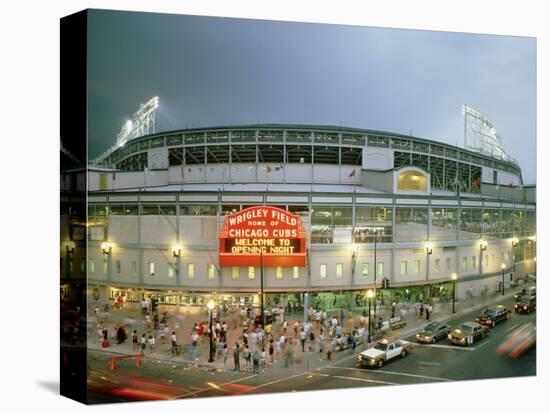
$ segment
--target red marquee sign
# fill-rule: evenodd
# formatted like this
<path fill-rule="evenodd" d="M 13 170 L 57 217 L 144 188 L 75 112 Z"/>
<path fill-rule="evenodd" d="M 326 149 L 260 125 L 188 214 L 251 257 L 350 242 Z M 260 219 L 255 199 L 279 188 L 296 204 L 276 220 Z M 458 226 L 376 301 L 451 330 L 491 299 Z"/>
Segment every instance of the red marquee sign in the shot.
<path fill-rule="evenodd" d="M 305 266 L 306 260 L 306 234 L 301 223 L 300 216 L 279 208 L 268 206 L 254 206 L 227 216 L 222 230 L 220 234 L 220 266 L 264 266 L 268 267 L 281 266 Z"/>

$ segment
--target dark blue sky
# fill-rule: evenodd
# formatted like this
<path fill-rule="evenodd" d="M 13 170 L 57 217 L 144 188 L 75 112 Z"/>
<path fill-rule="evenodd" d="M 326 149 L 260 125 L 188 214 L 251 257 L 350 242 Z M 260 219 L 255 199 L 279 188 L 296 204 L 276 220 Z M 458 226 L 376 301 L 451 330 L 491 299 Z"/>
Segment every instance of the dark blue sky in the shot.
<path fill-rule="evenodd" d="M 90 12 L 89 31 L 89 157 L 93 158 L 113 144 L 124 121 L 144 102 L 156 94 L 161 99 L 157 115 L 157 131 L 194 127 L 262 123 L 292 123 L 337 125 L 397 132 L 463 146 L 463 119 L 460 106 L 465 103 L 484 113 L 493 121 L 502 137 L 505 150 L 520 162 L 525 183 L 534 183 L 536 171 L 536 43 L 534 38 L 375 28 L 352 26 L 297 23 L 95 10 Z"/>

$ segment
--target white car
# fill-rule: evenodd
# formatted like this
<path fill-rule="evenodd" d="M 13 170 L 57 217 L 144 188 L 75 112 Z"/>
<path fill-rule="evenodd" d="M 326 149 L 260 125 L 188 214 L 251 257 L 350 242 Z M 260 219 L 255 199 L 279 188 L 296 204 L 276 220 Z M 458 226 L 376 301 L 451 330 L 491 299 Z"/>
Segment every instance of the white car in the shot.
<path fill-rule="evenodd" d="M 367 365 L 370 366 L 382 367 L 388 360 L 401 356 L 402 357 L 406 356 L 413 348 L 413 344 L 405 340 L 397 340 L 395 341 L 383 340 L 378 342 L 372 347 L 362 352 L 358 356 L 358 361 L 361 366 Z"/>

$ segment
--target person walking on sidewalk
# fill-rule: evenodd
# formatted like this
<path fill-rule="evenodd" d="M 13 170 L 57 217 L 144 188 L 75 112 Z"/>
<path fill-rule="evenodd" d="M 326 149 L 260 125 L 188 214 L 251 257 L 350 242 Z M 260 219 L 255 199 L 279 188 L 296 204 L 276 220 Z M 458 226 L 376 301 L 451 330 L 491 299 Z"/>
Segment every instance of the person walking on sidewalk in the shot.
<path fill-rule="evenodd" d="M 332 359 L 333 349 L 334 349 L 332 341 L 329 341 L 329 343 L 327 347 L 327 361 L 332 361 Z"/>
<path fill-rule="evenodd" d="M 428 303 L 426 306 L 425 310 L 426 312 L 426 320 L 430 321 L 430 314 L 432 309 L 430 304 Z"/>
<path fill-rule="evenodd" d="M 132 335 L 132 339 L 133 351 L 139 351 L 139 346 L 138 339 L 139 341 L 138 335 L 136 330 L 134 330 Z"/>
<path fill-rule="evenodd" d="M 424 305 L 421 301 L 419 311 L 419 319 L 423 319 L 424 313 Z"/>
<path fill-rule="evenodd" d="M 305 352 L 305 345 L 306 337 L 306 333 L 303 327 L 300 332 L 300 340 L 301 344 L 302 352 Z"/>
<path fill-rule="evenodd" d="M 245 345 L 245 347 L 243 351 L 243 356 L 245 360 L 245 369 L 250 369 L 251 367 L 251 357 L 252 355 L 249 348 L 248 349 L 248 345 Z"/>
<path fill-rule="evenodd" d="M 269 348 L 269 359 L 268 364 L 271 365 L 273 364 L 274 360 L 274 343 L 273 339 L 270 339 Z"/>
<path fill-rule="evenodd" d="M 253 365 L 253 373 L 259 374 L 259 371 L 260 355 L 258 351 L 259 350 L 255 350 L 252 357 Z"/>
<path fill-rule="evenodd" d="M 394 302 L 392 303 L 392 307 L 391 318 L 393 319 L 395 316 L 396 306 L 396 302 Z"/>
<path fill-rule="evenodd" d="M 223 346 L 222 352 L 224 368 L 225 368 L 227 362 L 228 356 L 228 354 L 227 343 L 224 343 Z"/>
<path fill-rule="evenodd" d="M 174 355 L 177 353 L 177 339 L 175 333 L 175 331 L 173 331 L 170 338 L 171 346 L 171 354 Z"/>
<path fill-rule="evenodd" d="M 240 371 L 240 347 L 238 342 L 236 342 L 234 347 L 233 349 L 234 367 L 234 371 Z"/>

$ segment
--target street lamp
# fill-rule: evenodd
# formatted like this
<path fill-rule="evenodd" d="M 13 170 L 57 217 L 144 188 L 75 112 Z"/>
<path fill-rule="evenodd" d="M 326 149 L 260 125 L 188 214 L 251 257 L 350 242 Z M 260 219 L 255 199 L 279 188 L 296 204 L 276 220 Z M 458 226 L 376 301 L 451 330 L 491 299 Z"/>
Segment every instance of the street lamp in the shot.
<path fill-rule="evenodd" d="M 213 348 L 213 340 L 212 319 L 212 310 L 214 309 L 215 305 L 212 299 L 210 299 L 207 304 L 207 307 L 209 311 L 209 357 L 208 362 L 213 362 L 214 360 L 213 353 L 214 355 Z"/>
<path fill-rule="evenodd" d="M 180 267 L 180 261 L 181 251 L 183 250 L 182 246 L 178 245 L 173 245 L 171 249 L 172 250 L 172 254 L 175 261 L 174 266 L 175 264 L 176 284 L 178 286 L 180 286 L 180 271 L 179 273 Z"/>
<path fill-rule="evenodd" d="M 502 284 L 501 288 L 502 296 L 504 296 L 504 289 L 505 277 L 504 273 L 505 265 L 504 263 L 501 264 L 502 274 Z"/>
<path fill-rule="evenodd" d="M 483 252 L 486 251 L 487 247 L 487 241 L 482 239 L 479 243 L 480 249 L 479 266 L 479 268 L 480 276 L 483 272 Z"/>
<path fill-rule="evenodd" d="M 113 243 L 107 242 L 105 242 L 101 244 L 101 247 L 103 254 L 108 255 L 109 255 L 112 253 Z"/>
<path fill-rule="evenodd" d="M 455 299 L 456 285 L 457 275 L 458 274 L 454 273 L 452 275 L 453 286 L 452 301 L 452 313 L 455 313 Z"/>
<path fill-rule="evenodd" d="M 260 318 L 262 329 L 265 329 L 265 325 L 264 304 L 264 285 L 263 264 L 263 247 L 261 247 L 260 254 L 260 294 L 261 316 Z"/>
<path fill-rule="evenodd" d="M 368 304 L 368 343 L 372 342 L 371 341 L 371 302 L 374 295 L 373 291 L 370 288 L 367 292 Z"/>
<path fill-rule="evenodd" d="M 72 260 L 71 255 L 74 255 L 75 247 L 75 243 L 72 241 L 67 241 L 66 243 L 65 241 L 66 258 L 67 264 L 66 263 L 67 274 L 67 278 L 72 272 Z"/>
<path fill-rule="evenodd" d="M 426 280 L 428 284 L 428 300 L 431 300 L 431 287 L 429 283 L 429 277 L 430 257 L 433 252 L 433 247 L 432 243 L 428 243 L 426 246 L 426 252 L 427 256 L 426 263 Z"/>

